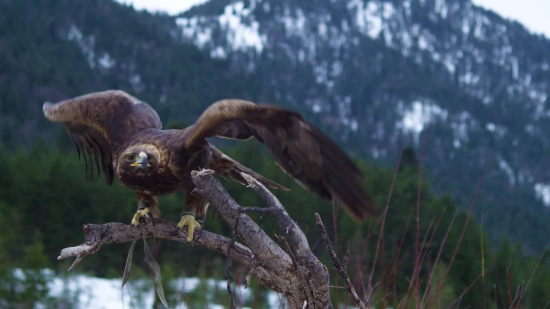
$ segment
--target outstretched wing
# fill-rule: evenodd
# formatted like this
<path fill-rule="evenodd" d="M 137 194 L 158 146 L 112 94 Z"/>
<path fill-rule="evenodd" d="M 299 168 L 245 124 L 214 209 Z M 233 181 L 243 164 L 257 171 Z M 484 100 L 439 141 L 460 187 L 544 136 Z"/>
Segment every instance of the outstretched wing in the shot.
<path fill-rule="evenodd" d="M 91 93 L 63 101 L 54 104 L 47 102 L 43 104 L 43 112 L 46 118 L 54 122 L 63 122 L 66 126 L 68 132 L 75 143 L 80 157 L 81 150 L 86 162 L 86 173 L 88 169 L 88 164 L 86 160 L 86 153 L 88 153 L 90 161 L 90 181 L 93 176 L 94 165 L 91 158 L 95 158 L 98 176 L 100 178 L 100 163 L 106 178 L 107 184 L 111 186 L 114 175 L 113 164 L 113 149 L 122 144 L 134 133 L 141 129 L 148 128 L 156 128 L 160 129 L 162 125 L 157 113 L 147 104 L 121 90 L 109 90 L 107 91 Z"/>
<path fill-rule="evenodd" d="M 355 220 L 364 220 L 367 215 L 377 215 L 379 212 L 372 199 L 366 192 L 361 183 L 363 174 L 347 155 L 327 136 L 318 129 L 306 122 L 302 116 L 296 112 L 279 107 L 240 100 L 221 100 L 208 107 L 197 121 L 183 133 L 186 139 L 186 147 L 189 151 L 206 144 L 206 138 L 213 136 L 243 140 L 255 137 L 261 142 L 265 144 L 279 166 L 302 186 L 323 198 L 330 200 L 334 198 L 342 203 L 344 207 Z"/>

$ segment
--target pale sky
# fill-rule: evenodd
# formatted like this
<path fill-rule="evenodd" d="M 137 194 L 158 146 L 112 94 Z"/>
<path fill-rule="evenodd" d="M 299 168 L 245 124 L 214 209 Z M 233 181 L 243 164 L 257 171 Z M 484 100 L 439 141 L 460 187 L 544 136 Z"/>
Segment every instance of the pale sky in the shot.
<path fill-rule="evenodd" d="M 503 17 L 517 20 L 532 32 L 541 33 L 550 39 L 550 0 L 473 0 L 473 3 L 484 8 L 493 10 Z M 135 9 L 146 9 L 152 11 L 164 11 L 170 14 L 176 14 L 187 10 L 194 5 L 206 2 L 208 0 L 118 0 L 123 3 L 132 3 Z"/>
<path fill-rule="evenodd" d="M 473 3 L 486 9 L 489 9 L 494 11 L 503 17 L 516 20 L 523 24 L 529 31 L 543 34 L 548 38 L 550 38 L 550 0 L 473 0 Z"/>

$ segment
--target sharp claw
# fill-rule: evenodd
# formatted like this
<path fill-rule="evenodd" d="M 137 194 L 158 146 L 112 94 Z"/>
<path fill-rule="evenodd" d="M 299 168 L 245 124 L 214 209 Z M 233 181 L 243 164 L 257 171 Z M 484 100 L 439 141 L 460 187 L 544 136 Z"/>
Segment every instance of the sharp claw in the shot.
<path fill-rule="evenodd" d="M 152 223 L 153 227 L 155 226 L 155 221 L 152 213 L 150 212 L 148 212 L 149 217 Z"/>
<path fill-rule="evenodd" d="M 176 227 L 176 229 L 172 231 L 171 236 L 177 236 L 179 232 L 180 228 L 178 227 Z"/>
<path fill-rule="evenodd" d="M 141 218 L 145 217 L 146 215 L 150 217 L 154 227 L 154 220 L 153 216 L 148 207 L 146 207 L 142 209 L 138 209 L 133 218 L 132 217 L 131 225 L 136 226 L 138 226 L 141 222 Z"/>
<path fill-rule="evenodd" d="M 189 226 L 188 224 L 188 234 L 187 241 L 190 242 L 193 240 L 194 234 L 193 236 L 194 232 L 194 224 L 190 224 Z"/>
<path fill-rule="evenodd" d="M 184 214 L 186 215 L 182 215 L 182 217 L 179 223 L 178 224 L 178 231 L 186 226 L 188 226 L 187 232 L 188 230 L 187 242 L 191 242 L 193 240 L 194 234 L 194 229 L 196 228 L 200 228 L 200 224 L 195 220 L 194 215 L 190 214 Z"/>

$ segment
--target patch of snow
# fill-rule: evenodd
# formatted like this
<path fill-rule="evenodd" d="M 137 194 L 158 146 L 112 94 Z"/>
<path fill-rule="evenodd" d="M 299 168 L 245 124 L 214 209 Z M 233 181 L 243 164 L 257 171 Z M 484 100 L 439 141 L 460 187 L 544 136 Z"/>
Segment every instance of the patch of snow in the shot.
<path fill-rule="evenodd" d="M 504 66 L 505 65 L 510 61 L 510 57 L 512 54 L 513 49 L 509 44 L 505 46 L 496 48 L 493 50 L 493 54 L 496 61 L 500 66 Z"/>
<path fill-rule="evenodd" d="M 466 72 L 463 75 L 459 76 L 459 81 L 461 84 L 470 85 L 477 84 L 480 80 L 480 76 L 470 71 Z"/>
<path fill-rule="evenodd" d="M 411 15 L 411 0 L 403 0 L 402 5 L 405 11 L 405 14 L 407 17 Z"/>
<path fill-rule="evenodd" d="M 130 282 L 124 292 L 121 288 L 120 279 L 109 279 L 89 277 L 82 275 L 76 275 L 65 279 L 55 278 L 50 283 L 50 296 L 55 297 L 65 297 L 66 292 L 73 293 L 78 293 L 78 303 L 80 308 L 108 309 L 125 307 L 130 308 L 138 303 L 143 308 L 152 308 L 154 301 L 154 291 L 151 287 L 149 293 L 136 293 L 132 290 Z M 134 294 L 139 294 L 139 299 L 134 299 Z"/>
<path fill-rule="evenodd" d="M 382 7 L 382 14 L 385 20 L 389 19 L 393 16 L 394 16 L 396 11 L 395 8 L 392 3 L 388 2 L 383 2 Z M 375 3 L 373 2 L 368 2 L 371 3 Z"/>
<path fill-rule="evenodd" d="M 250 1 L 250 6 L 245 8 L 243 0 L 231 4 L 225 7 L 224 12 L 219 18 L 219 23 L 227 32 L 227 39 L 234 50 L 244 50 L 250 48 L 255 49 L 258 53 L 262 52 L 266 38 L 265 35 L 260 35 L 259 30 L 259 23 L 254 20 L 248 20 L 248 24 L 243 21 L 252 15 L 250 13 L 254 10 L 256 2 L 254 1 Z"/>
<path fill-rule="evenodd" d="M 445 60 L 443 60 L 443 63 L 449 72 L 449 73 L 454 74 L 455 70 L 455 64 L 453 62 L 452 57 L 445 57 Z"/>
<path fill-rule="evenodd" d="M 296 9 L 294 18 L 290 16 L 290 13 L 286 14 L 283 20 L 287 34 L 298 36 L 304 38 L 305 32 L 306 17 L 301 9 Z"/>
<path fill-rule="evenodd" d="M 493 96 L 489 93 L 485 93 L 482 98 L 482 102 L 487 105 L 488 104 L 492 103 L 493 101 Z"/>
<path fill-rule="evenodd" d="M 499 167 L 507 174 L 509 183 L 511 186 L 515 185 L 516 181 L 515 179 L 515 175 L 513 170 L 506 160 L 499 156 L 498 161 Z"/>
<path fill-rule="evenodd" d="M 548 96 L 546 92 L 540 89 L 538 89 L 534 87 L 529 87 L 527 91 L 528 96 L 539 105 L 540 110 L 537 110 L 538 113 L 542 113 L 544 108 L 544 104 L 547 100 Z"/>
<path fill-rule="evenodd" d="M 331 76 L 334 77 L 338 77 L 341 73 L 343 70 L 343 63 L 339 61 L 336 61 L 332 63 L 331 68 Z"/>
<path fill-rule="evenodd" d="M 322 108 L 320 104 L 317 102 L 313 104 L 312 107 L 313 112 L 317 113 L 321 112 Z"/>
<path fill-rule="evenodd" d="M 321 22 L 318 26 L 318 34 L 323 37 L 327 35 L 327 28 L 326 24 L 322 23 Z"/>
<path fill-rule="evenodd" d="M 281 16 L 276 17 L 278 21 L 283 23 L 285 28 L 286 37 L 297 37 L 302 44 L 304 49 L 300 49 L 298 52 L 298 59 L 301 63 L 307 59 L 310 62 L 314 62 L 316 54 L 316 47 L 315 40 L 308 35 L 308 22 L 302 10 L 298 8 L 291 11 L 289 7 L 285 7 L 284 14 Z M 288 49 L 287 53 L 290 57 L 294 56 L 292 50 Z"/>
<path fill-rule="evenodd" d="M 213 58 L 223 59 L 227 58 L 227 54 L 223 48 L 219 46 L 217 46 L 217 47 L 212 50 L 211 49 L 210 56 Z"/>
<path fill-rule="evenodd" d="M 337 27 L 331 25 L 330 30 L 330 36 L 328 40 L 330 45 L 333 49 L 337 51 L 338 50 L 347 43 L 347 39 L 349 39 L 341 32 L 345 32 L 345 30 L 339 31 Z"/>
<path fill-rule="evenodd" d="M 455 116 L 450 120 L 450 124 L 453 131 L 454 139 L 460 142 L 458 144 L 460 147 L 461 141 L 468 141 L 468 131 L 469 127 L 474 125 L 475 122 L 467 111 L 463 111 L 456 116 Z M 456 149 L 457 148 L 455 144 Z"/>
<path fill-rule="evenodd" d="M 403 31 L 401 34 L 401 43 L 402 51 L 401 49 L 402 54 L 406 57 L 410 54 L 410 50 L 412 46 L 412 40 L 411 36 L 407 31 Z"/>
<path fill-rule="evenodd" d="M 135 92 L 141 92 L 143 89 L 144 91 L 144 86 L 141 80 L 141 76 L 138 74 L 133 74 L 132 76 L 131 74 L 129 81 L 133 88 Z"/>
<path fill-rule="evenodd" d="M 327 63 L 323 61 L 324 62 L 322 62 L 313 68 L 315 76 L 316 76 L 316 82 L 320 84 L 327 84 L 328 82 L 328 72 Z"/>
<path fill-rule="evenodd" d="M 550 207 L 550 185 L 548 184 L 540 183 L 536 183 L 534 186 L 535 194 L 538 199 L 542 200 L 545 206 Z"/>
<path fill-rule="evenodd" d="M 199 48 L 203 48 L 207 43 L 211 41 L 212 37 L 212 29 L 208 28 L 209 27 L 201 28 L 199 25 L 199 21 L 202 21 L 202 17 L 194 17 L 190 18 L 176 18 L 176 24 L 180 26 L 182 30 L 183 36 L 187 38 L 192 39 L 194 44 L 198 46 Z"/>
<path fill-rule="evenodd" d="M 357 120 L 353 119 L 352 121 L 351 119 L 350 126 L 351 130 L 355 132 L 358 130 L 358 124 Z"/>
<path fill-rule="evenodd" d="M 147 308 L 153 308 L 156 293 L 152 281 L 148 279 L 130 280 L 123 289 L 120 278 L 113 279 L 99 278 L 78 274 L 63 278 L 54 276 L 52 270 L 46 269 L 41 272 L 53 278 L 48 283 L 49 297 L 62 298 L 78 301 L 77 307 L 84 309 Z M 210 309 L 223 309 L 224 307 L 214 303 L 218 300 L 215 290 L 225 290 L 227 284 L 225 280 L 202 279 L 191 277 L 183 279 L 177 279 L 169 282 L 170 288 L 178 292 L 171 297 L 167 294 L 167 300 L 170 305 L 178 301 L 178 307 L 187 308 L 184 303 L 179 302 L 182 293 L 192 293 L 198 290 L 208 298 Z M 266 294 L 267 308 L 278 308 L 287 304 L 282 295 L 271 291 Z M 252 295 L 250 287 L 246 289 L 241 285 L 233 285 L 234 292 L 244 301 L 248 301 Z M 25 273 L 19 269 L 14 269 L 14 277 L 25 280 Z M 41 304 L 36 304 L 38 309 L 46 308 Z"/>
<path fill-rule="evenodd" d="M 346 126 L 351 127 L 350 121 L 351 113 L 351 98 L 350 96 L 346 96 L 342 99 L 343 98 L 337 98 L 338 108 L 338 114 L 340 122 L 340 123 Z"/>
<path fill-rule="evenodd" d="M 95 60 L 95 54 L 94 50 L 95 44 L 95 37 L 91 36 L 85 37 L 82 32 L 78 29 L 76 25 L 71 25 L 68 32 L 67 36 L 67 40 L 76 42 L 83 53 L 86 56 L 89 66 L 94 69 L 96 65 Z"/>
<path fill-rule="evenodd" d="M 378 159 L 380 156 L 380 151 L 374 146 L 372 147 L 371 148 L 371 155 L 374 157 L 372 158 Z"/>
<path fill-rule="evenodd" d="M 435 3 L 435 12 L 439 13 L 439 14 L 442 18 L 446 18 L 447 16 L 448 10 L 446 5 L 445 0 L 436 0 Z"/>
<path fill-rule="evenodd" d="M 101 57 L 98 60 L 99 66 L 104 69 L 108 69 L 112 68 L 115 64 L 116 63 L 114 59 L 112 59 L 108 53 L 103 53 Z"/>
<path fill-rule="evenodd" d="M 402 117 L 401 121 L 397 123 L 397 127 L 403 131 L 413 134 L 417 143 L 418 141 L 418 135 L 422 132 L 426 125 L 438 118 L 445 120 L 448 116 L 448 112 L 437 105 L 431 102 L 414 101 L 411 105 L 409 109 L 403 109 L 403 103 L 398 104 L 398 111 Z"/>
<path fill-rule="evenodd" d="M 418 38 L 418 47 L 422 50 L 424 50 L 428 48 L 428 44 L 426 38 L 424 36 L 420 35 Z"/>
<path fill-rule="evenodd" d="M 298 52 L 298 61 L 303 62 L 304 62 L 305 58 L 305 54 L 306 54 L 304 50 L 302 49 L 301 48 Z"/>
<path fill-rule="evenodd" d="M 475 22 L 474 29 L 474 36 L 480 40 L 484 40 L 485 39 L 486 27 L 491 24 L 487 16 L 480 13 L 474 15 Z"/>
<path fill-rule="evenodd" d="M 362 0 L 353 0 L 348 3 L 348 10 L 355 10 L 355 23 L 361 33 L 374 39 L 378 38 L 383 29 L 383 18 L 387 18 L 387 16 L 394 7 L 388 3 L 389 7 L 385 8 L 386 2 L 382 6 L 379 2 L 370 1 L 365 5 Z"/>
<path fill-rule="evenodd" d="M 536 120 L 537 119 L 546 114 L 545 111 L 545 104 L 547 96 L 543 93 L 544 94 L 537 95 L 533 97 L 532 95 L 531 97 L 534 101 L 535 106 L 535 110 L 534 115 Z"/>
<path fill-rule="evenodd" d="M 470 32 L 470 26 L 468 17 L 463 19 L 462 27 L 461 29 L 464 35 L 468 35 Z"/>
<path fill-rule="evenodd" d="M 511 57 L 511 67 L 512 75 L 513 79 L 518 79 L 519 73 L 519 68 L 518 59 L 515 57 Z"/>
<path fill-rule="evenodd" d="M 485 127 L 488 131 L 495 133 L 501 137 L 505 135 L 507 131 L 507 130 L 505 127 L 491 123 L 487 123 Z"/>

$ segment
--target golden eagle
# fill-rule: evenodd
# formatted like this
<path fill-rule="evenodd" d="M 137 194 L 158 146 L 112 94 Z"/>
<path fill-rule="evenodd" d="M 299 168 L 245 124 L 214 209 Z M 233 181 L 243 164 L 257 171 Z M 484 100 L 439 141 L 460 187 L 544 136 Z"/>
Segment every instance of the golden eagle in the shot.
<path fill-rule="evenodd" d="M 258 174 L 227 156 L 208 142 L 206 138 L 215 136 L 232 139 L 247 140 L 254 137 L 266 146 L 279 166 L 304 188 L 327 200 L 337 199 L 355 220 L 362 221 L 369 215 L 377 215 L 378 211 L 372 199 L 365 191 L 361 183 L 362 173 L 337 145 L 318 129 L 306 122 L 300 114 L 280 107 L 235 99 L 220 100 L 208 107 L 194 124 L 182 130 L 161 130 L 162 124 L 157 113 L 151 106 L 120 90 L 107 90 L 83 95 L 54 104 L 47 102 L 43 104 L 43 114 L 51 121 L 64 123 L 69 134 L 76 144 L 79 156 L 88 152 L 92 169 L 89 177 L 93 177 L 93 156 L 100 178 L 100 165 L 109 186 L 115 175 L 123 185 L 135 190 L 138 200 L 138 209 L 131 222 L 137 226 L 142 215 L 157 218 L 160 214 L 157 196 L 168 194 L 178 190 L 186 190 L 185 205 L 177 231 L 188 225 L 188 241 L 192 241 L 194 229 L 200 226 L 194 217 L 205 214 L 206 198 L 195 191 L 190 172 L 200 168 L 213 169 L 217 175 L 245 184 L 240 172 L 247 173 L 266 186 L 288 190 L 284 187 Z"/>

